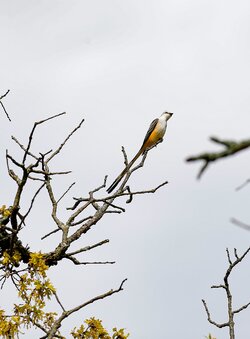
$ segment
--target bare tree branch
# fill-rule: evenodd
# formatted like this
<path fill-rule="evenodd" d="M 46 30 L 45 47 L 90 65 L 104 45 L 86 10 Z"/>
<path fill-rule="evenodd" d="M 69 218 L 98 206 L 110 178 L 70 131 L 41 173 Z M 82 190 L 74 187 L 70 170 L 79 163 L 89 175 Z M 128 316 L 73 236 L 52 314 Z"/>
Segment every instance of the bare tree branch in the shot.
<path fill-rule="evenodd" d="M 32 173 L 46 175 L 52 176 L 55 175 L 63 175 L 72 173 L 72 171 L 65 171 L 51 172 L 47 172 L 40 170 L 33 170 Z"/>
<path fill-rule="evenodd" d="M 70 138 L 81 126 L 84 121 L 84 120 L 83 118 L 76 128 L 73 129 L 73 130 L 66 138 L 61 144 L 52 154 L 46 161 L 47 163 L 58 154 L 65 145 Z"/>
<path fill-rule="evenodd" d="M 65 309 L 60 300 L 56 292 L 55 291 L 53 292 L 56 300 L 62 309 L 64 312 L 65 310 Z"/>
<path fill-rule="evenodd" d="M 162 187 L 168 184 L 168 181 L 165 181 L 156 187 L 152 189 L 148 190 L 139 191 L 131 192 L 128 186 L 126 186 L 122 192 L 117 192 L 111 195 L 112 196 L 107 196 L 103 198 L 96 198 L 95 197 L 94 202 L 106 202 L 108 203 L 110 199 L 115 198 L 126 196 L 137 195 L 147 194 L 154 193 Z M 67 208 L 68 209 L 75 209 L 80 203 L 81 202 L 89 202 L 89 198 L 76 198 L 74 197 L 73 199 L 78 201 L 71 207 Z M 121 207 L 116 206 L 116 208 L 120 208 L 121 210 Z M 129 193 L 125 191 L 129 189 Z M 124 211 L 122 210 L 124 213 L 125 211 L 124 209 Z M 112 205 L 111 203 L 108 204 Z"/>
<path fill-rule="evenodd" d="M 1 96 L 0 95 L 0 100 L 1 100 L 5 97 L 7 96 L 10 91 L 11 90 L 7 90 L 6 93 Z"/>
<path fill-rule="evenodd" d="M 247 179 L 244 183 L 237 187 L 235 190 L 238 191 L 245 187 L 246 186 L 250 183 L 250 179 Z"/>
<path fill-rule="evenodd" d="M 89 216 L 84 218 L 79 220 L 79 221 L 73 222 L 69 225 L 72 227 L 77 226 L 77 225 L 82 224 L 86 221 L 92 218 L 94 216 L 92 215 Z"/>
<path fill-rule="evenodd" d="M 225 289 L 225 285 L 212 285 L 211 288 L 213 289 L 217 289 L 221 288 Z"/>
<path fill-rule="evenodd" d="M 55 229 L 42 237 L 41 236 L 41 240 L 43 240 L 53 234 L 58 232 L 59 231 L 61 230 L 58 228 L 56 229 Z"/>
<path fill-rule="evenodd" d="M 103 294 L 97 296 L 83 303 L 78 306 L 67 311 L 62 312 L 62 314 L 61 315 L 53 325 L 47 337 L 49 339 L 53 339 L 53 338 L 57 331 L 61 326 L 62 321 L 70 315 L 76 312 L 90 304 L 91 304 L 97 301 L 108 297 L 123 290 L 123 286 L 125 282 L 128 279 L 124 279 L 121 283 L 118 289 L 113 290 L 113 289 Z"/>
<path fill-rule="evenodd" d="M 206 303 L 204 299 L 202 299 L 202 302 L 206 311 L 208 320 L 209 322 L 210 323 L 219 328 L 221 328 L 225 327 L 229 325 L 227 321 L 227 323 L 220 323 L 222 324 L 217 323 L 211 319 L 210 313 Z"/>
<path fill-rule="evenodd" d="M 5 107 L 3 103 L 2 104 L 2 99 L 7 96 L 10 91 L 11 90 L 7 90 L 6 93 L 1 96 L 0 97 L 0 104 L 6 115 L 9 121 L 11 122 L 11 120 Z"/>
<path fill-rule="evenodd" d="M 237 226 L 238 226 L 248 231 L 250 231 L 250 225 L 242 222 L 234 218 L 231 218 L 231 222 Z"/>
<path fill-rule="evenodd" d="M 23 217 L 21 222 L 19 226 L 19 229 L 22 225 L 23 224 L 24 224 L 26 218 L 29 214 L 31 211 L 33 207 L 34 202 L 36 198 L 45 185 L 45 183 L 43 183 L 37 190 L 34 195 L 32 199 L 31 200 L 30 206 L 29 207 L 26 213 Z"/>
<path fill-rule="evenodd" d="M 57 210 L 58 206 L 57 201 L 54 194 L 53 189 L 50 182 L 51 180 L 49 174 L 49 169 L 47 163 L 46 164 L 43 160 L 43 164 L 44 168 L 46 174 L 47 173 L 44 178 L 47 191 L 49 195 L 50 200 L 52 205 L 52 210 L 51 215 L 56 224 L 63 232 L 65 237 L 67 232 L 65 225 L 58 217 L 57 214 Z"/>
<path fill-rule="evenodd" d="M 218 152 L 202 153 L 197 156 L 192 156 L 187 158 L 186 161 L 189 162 L 200 161 L 204 162 L 198 173 L 197 178 L 200 179 L 203 174 L 208 167 L 211 163 L 223 158 L 234 155 L 235 154 L 241 151 L 250 147 L 250 139 L 245 140 L 238 142 L 233 141 L 229 140 L 225 140 L 219 139 L 215 137 L 210 137 L 210 140 L 213 142 L 221 145 L 224 146 L 224 150 L 220 152 Z"/>
<path fill-rule="evenodd" d="M 38 160 L 39 158 L 30 152 L 25 149 L 24 145 L 21 144 L 16 137 L 12 136 L 11 135 L 11 139 L 17 143 L 22 150 L 35 159 Z"/>
<path fill-rule="evenodd" d="M 76 265 L 94 265 L 111 264 L 115 264 L 115 261 L 104 261 L 88 262 L 82 262 L 77 259 L 74 257 L 70 255 L 66 254 L 65 253 L 64 258 L 65 258 L 71 261 Z"/>
<path fill-rule="evenodd" d="M 250 306 L 250 302 L 245 305 L 236 310 L 233 311 L 233 314 L 239 313 L 245 309 L 249 306 Z"/>
<path fill-rule="evenodd" d="M 229 265 L 224 277 L 224 284 L 211 286 L 211 288 L 221 288 L 225 290 L 227 299 L 227 305 L 228 321 L 220 324 L 211 319 L 210 313 L 206 303 L 204 299 L 202 300 L 205 310 L 207 314 L 208 321 L 215 326 L 219 328 L 228 327 L 229 329 L 229 338 L 231 339 L 235 339 L 235 330 L 234 315 L 246 309 L 250 304 L 250 302 L 235 310 L 233 310 L 233 299 L 229 282 L 229 278 L 231 274 L 233 269 L 244 259 L 249 252 L 250 251 L 250 247 L 240 256 L 239 256 L 236 249 L 234 249 L 234 252 L 235 260 L 232 260 L 230 253 L 228 249 L 226 249 L 227 257 Z"/>
<path fill-rule="evenodd" d="M 57 201 L 57 205 L 63 198 L 70 190 L 75 184 L 75 182 L 73 182 L 68 188 Z"/>
<path fill-rule="evenodd" d="M 78 250 L 73 252 L 67 253 L 69 256 L 75 255 L 83 252 L 88 251 L 95 248 L 103 245 L 104 244 L 108 243 L 109 241 L 109 239 L 106 239 L 93 245 L 87 246 L 83 248 L 81 248 Z"/>
<path fill-rule="evenodd" d="M 50 120 L 66 114 L 66 112 L 62 112 L 62 113 L 57 114 L 50 117 L 42 120 L 40 121 L 35 122 L 32 129 L 30 134 L 29 137 L 28 146 L 27 144 L 26 151 L 24 153 L 23 159 L 22 163 L 24 164 L 25 162 L 30 149 L 31 144 L 34 133 L 37 126 L 46 122 Z"/>

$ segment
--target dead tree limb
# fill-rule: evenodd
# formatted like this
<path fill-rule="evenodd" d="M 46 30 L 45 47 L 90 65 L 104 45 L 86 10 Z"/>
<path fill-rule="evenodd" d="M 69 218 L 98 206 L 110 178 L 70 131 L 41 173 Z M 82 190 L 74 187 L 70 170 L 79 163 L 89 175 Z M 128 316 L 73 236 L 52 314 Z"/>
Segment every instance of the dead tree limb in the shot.
<path fill-rule="evenodd" d="M 233 270 L 246 256 L 250 252 L 250 247 L 240 256 L 239 256 L 236 249 L 234 249 L 234 258 L 232 258 L 228 249 L 226 249 L 228 264 L 228 269 L 227 269 L 223 280 L 224 280 L 223 284 L 210 286 L 211 288 L 216 289 L 220 288 L 224 290 L 226 294 L 227 302 L 227 308 L 228 320 L 223 323 L 218 323 L 212 319 L 207 305 L 205 299 L 201 299 L 206 312 L 208 321 L 213 325 L 219 328 L 228 327 L 229 329 L 229 339 L 235 339 L 235 329 L 234 316 L 247 308 L 250 304 L 249 302 L 242 306 L 237 309 L 233 309 L 233 298 L 229 281 L 229 278 Z"/>
<path fill-rule="evenodd" d="M 224 150 L 219 152 L 208 152 L 202 153 L 196 156 L 192 156 L 187 158 L 186 161 L 189 162 L 201 161 L 204 163 L 203 164 L 198 173 L 197 178 L 200 179 L 203 174 L 210 164 L 220 159 L 231 156 L 246 149 L 250 147 L 250 139 L 245 140 L 237 142 L 230 140 L 225 140 L 219 139 L 215 137 L 210 137 L 210 140 L 215 143 L 222 145 L 224 148 Z"/>
<path fill-rule="evenodd" d="M 11 122 L 11 120 L 9 115 L 2 101 L 2 99 L 6 97 L 10 91 L 11 90 L 7 90 L 6 93 L 1 96 L 0 97 L 0 104 L 9 121 Z"/>
<path fill-rule="evenodd" d="M 64 319 L 70 316 L 71 314 L 76 312 L 90 304 L 91 304 L 99 300 L 106 298 L 123 290 L 123 286 L 127 279 L 124 279 L 121 283 L 119 287 L 119 288 L 113 290 L 113 289 L 103 294 L 97 296 L 67 311 L 63 311 L 61 315 L 53 325 L 49 333 L 45 338 L 49 339 L 53 339 L 57 331 L 61 326 L 62 323 Z"/>

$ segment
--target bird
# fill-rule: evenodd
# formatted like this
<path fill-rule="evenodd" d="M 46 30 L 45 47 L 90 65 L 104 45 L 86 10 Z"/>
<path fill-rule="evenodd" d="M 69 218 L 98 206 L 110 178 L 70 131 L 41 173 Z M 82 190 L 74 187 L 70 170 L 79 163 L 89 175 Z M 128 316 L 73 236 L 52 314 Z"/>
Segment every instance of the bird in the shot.
<path fill-rule="evenodd" d="M 111 193 L 116 187 L 140 155 L 144 154 L 146 151 L 155 146 L 159 143 L 163 141 L 163 137 L 165 134 L 167 126 L 167 121 L 172 117 L 173 113 L 167 112 L 163 112 L 160 117 L 155 119 L 152 121 L 146 134 L 143 142 L 141 147 L 134 157 L 114 181 L 107 190 L 108 193 Z"/>

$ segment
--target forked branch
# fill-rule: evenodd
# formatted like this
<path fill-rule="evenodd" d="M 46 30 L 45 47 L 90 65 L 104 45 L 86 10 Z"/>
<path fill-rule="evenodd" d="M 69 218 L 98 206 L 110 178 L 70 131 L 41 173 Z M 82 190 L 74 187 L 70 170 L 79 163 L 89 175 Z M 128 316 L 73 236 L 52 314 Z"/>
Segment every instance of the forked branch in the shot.
<path fill-rule="evenodd" d="M 201 161 L 204 163 L 203 164 L 198 173 L 197 178 L 200 179 L 203 174 L 210 164 L 220 159 L 231 156 L 246 149 L 250 147 L 250 139 L 243 140 L 238 142 L 230 140 L 225 140 L 219 139 L 215 137 L 210 137 L 210 140 L 215 143 L 222 145 L 225 149 L 219 152 L 208 152 L 202 153 L 196 156 L 192 156 L 187 158 L 186 161 L 189 162 Z"/>
<path fill-rule="evenodd" d="M 250 252 L 250 247 L 240 256 L 239 256 L 236 249 L 234 249 L 234 255 L 233 253 L 234 258 L 233 259 L 228 249 L 226 249 L 228 264 L 228 269 L 227 269 L 223 280 L 224 280 L 223 284 L 210 286 L 214 289 L 222 288 L 226 292 L 227 304 L 227 308 L 228 320 L 223 323 L 218 323 L 212 319 L 207 305 L 205 300 L 202 298 L 202 302 L 205 309 L 209 323 L 219 328 L 228 327 L 229 329 L 229 339 L 235 339 L 235 329 L 234 316 L 244 310 L 250 306 L 250 302 L 247 303 L 239 308 L 234 310 L 233 305 L 233 298 L 229 281 L 229 278 L 233 270 L 246 256 Z"/>
<path fill-rule="evenodd" d="M 113 289 L 103 294 L 97 296 L 73 308 L 67 311 L 63 311 L 61 315 L 53 325 L 48 335 L 43 338 L 52 339 L 53 339 L 58 329 L 60 328 L 62 323 L 64 319 L 71 315 L 71 314 L 76 312 L 85 307 L 97 301 L 108 297 L 114 294 L 118 293 L 123 290 L 123 286 L 127 279 L 124 279 L 121 283 L 119 287 L 119 288 L 113 290 Z"/>
<path fill-rule="evenodd" d="M 11 122 L 11 120 L 7 111 L 2 101 L 2 99 L 6 97 L 10 91 L 11 90 L 7 90 L 6 93 L 1 96 L 0 97 L 0 104 L 9 121 Z"/>

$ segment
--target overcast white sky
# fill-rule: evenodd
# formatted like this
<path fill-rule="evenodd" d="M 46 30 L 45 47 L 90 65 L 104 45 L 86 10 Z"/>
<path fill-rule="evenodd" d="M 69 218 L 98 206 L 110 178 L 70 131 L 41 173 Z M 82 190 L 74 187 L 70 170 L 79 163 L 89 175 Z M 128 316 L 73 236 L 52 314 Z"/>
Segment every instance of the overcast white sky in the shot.
<path fill-rule="evenodd" d="M 130 205 L 120 202 L 127 209 L 125 214 L 108 216 L 78 242 L 82 247 L 109 237 L 109 244 L 95 250 L 82 259 L 91 260 L 116 260 L 116 266 L 74 267 L 69 263 L 63 263 L 52 269 L 50 275 L 66 308 L 72 307 L 89 298 L 118 286 L 123 278 L 128 278 L 124 292 L 86 308 L 64 324 L 64 334 L 87 317 L 94 316 L 101 318 L 106 327 L 125 327 L 131 334 L 131 339 L 150 339 L 157 338 L 186 339 L 203 338 L 210 332 L 219 339 L 229 338 L 226 331 L 213 328 L 207 323 L 201 300 L 205 297 L 217 322 L 226 320 L 225 300 L 222 291 L 210 291 L 210 284 L 221 283 L 226 265 L 225 247 L 237 247 L 240 253 L 248 247 L 250 234 L 232 225 L 229 220 L 232 216 L 246 222 L 250 221 L 248 201 L 249 187 L 236 193 L 234 189 L 249 177 L 249 152 L 221 162 L 210 168 L 199 183 L 195 178 L 198 169 L 197 165 L 188 165 L 183 161 L 189 155 L 216 148 L 208 142 L 208 136 L 213 135 L 225 138 L 241 139 L 249 137 L 250 33 L 250 1 L 158 0 L 154 1 L 130 0 L 22 1 L 1 2 L 0 20 L 1 64 L 1 77 L 0 94 L 12 90 L 4 102 L 13 120 L 11 124 L 1 115 L 1 156 L 3 160 L 7 146 L 13 154 L 17 154 L 16 146 L 11 143 L 10 135 L 14 134 L 24 143 L 33 122 L 63 111 L 68 115 L 39 129 L 33 149 L 44 152 L 60 143 L 70 130 L 84 117 L 85 123 L 65 149 L 61 157 L 54 161 L 55 169 L 74 170 L 72 175 L 55 181 L 59 196 L 74 181 L 78 182 L 70 195 L 81 196 L 102 183 L 105 174 L 109 174 L 109 184 L 124 166 L 120 146 L 125 145 L 130 159 L 138 149 L 151 121 L 167 109 L 175 114 L 169 122 L 165 141 L 150 153 L 146 165 L 131 178 L 131 186 L 136 189 L 152 188 L 167 179 L 170 184 L 154 195 L 139 197 Z M 52 248 L 55 237 L 40 242 L 40 237 L 55 227 L 47 215 L 45 195 L 36 202 L 39 207 L 22 234 L 23 243 L 35 243 L 33 250 L 47 251 Z M 235 308 L 250 301 L 249 259 L 235 273 L 233 283 Z M 15 187 L 6 175 L 5 163 L 1 160 L 1 204 L 11 204 Z M 236 318 L 238 339 L 248 338 L 250 334 L 249 310 Z M 0 300 L 10 301 L 4 290 Z M 71 203 L 70 196 L 65 201 L 65 207 Z"/>

